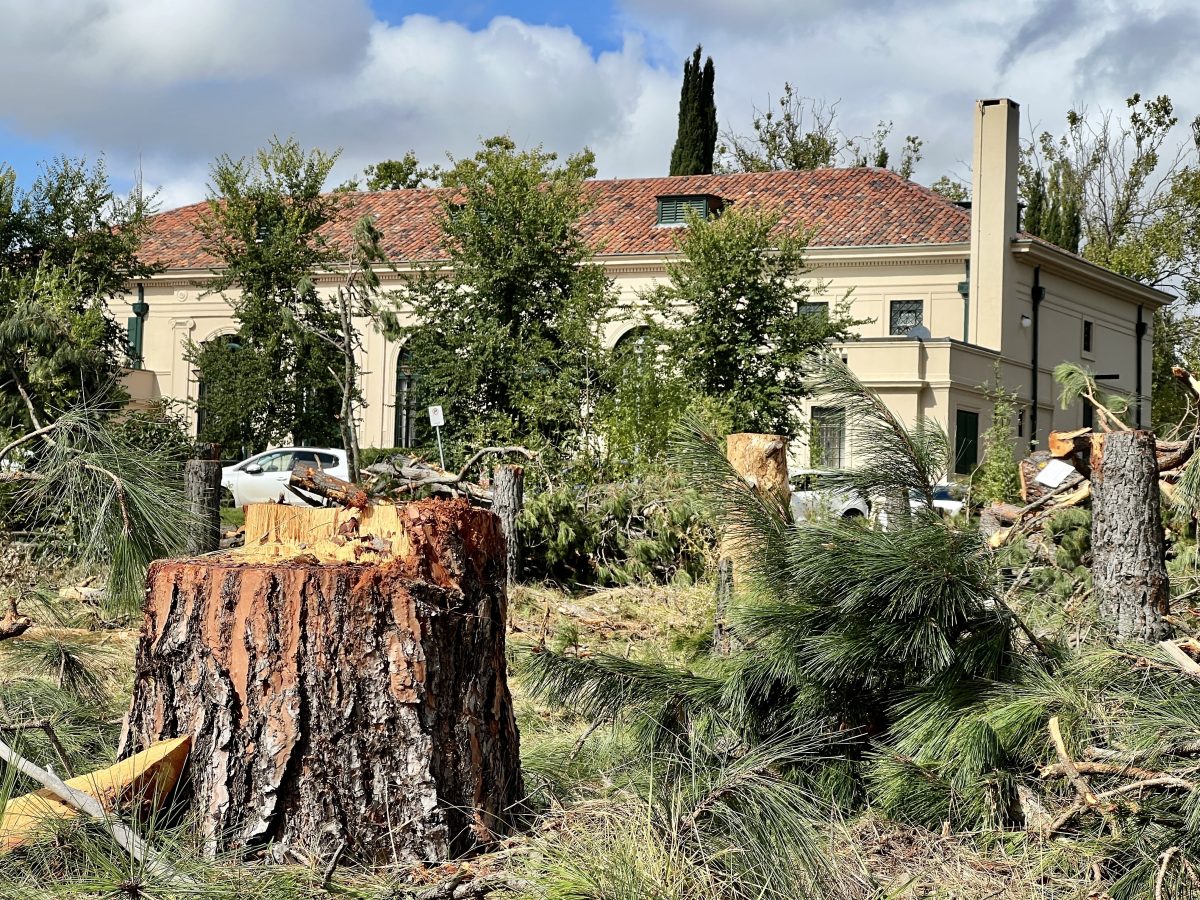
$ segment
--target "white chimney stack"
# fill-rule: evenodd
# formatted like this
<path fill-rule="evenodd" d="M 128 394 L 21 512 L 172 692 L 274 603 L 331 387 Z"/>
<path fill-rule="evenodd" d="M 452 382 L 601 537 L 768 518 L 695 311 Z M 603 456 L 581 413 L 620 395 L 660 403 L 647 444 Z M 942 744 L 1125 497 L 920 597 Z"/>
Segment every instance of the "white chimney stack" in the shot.
<path fill-rule="evenodd" d="M 968 334 L 971 342 L 998 350 L 1001 346 L 1002 314 L 1005 292 L 1014 290 L 1015 280 L 1011 243 L 1018 230 L 1019 104 L 1006 98 L 976 101 L 972 166 L 971 231 L 969 295 L 970 309 Z"/>

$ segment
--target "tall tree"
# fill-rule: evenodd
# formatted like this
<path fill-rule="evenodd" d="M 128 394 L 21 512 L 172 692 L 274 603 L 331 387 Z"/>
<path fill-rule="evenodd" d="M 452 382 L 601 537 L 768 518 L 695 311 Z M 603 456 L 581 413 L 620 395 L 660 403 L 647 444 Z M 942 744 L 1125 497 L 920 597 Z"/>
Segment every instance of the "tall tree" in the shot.
<path fill-rule="evenodd" d="M 213 166 L 209 201 L 198 225 L 206 250 L 218 260 L 212 292 L 238 291 L 228 296 L 240 327 L 235 345 L 190 348 L 205 392 L 200 402 L 204 425 L 201 438 L 234 447 L 240 438 L 251 450 L 284 440 L 331 445 L 339 440 L 342 393 L 335 375 L 342 357 L 321 335 L 339 331 L 338 312 L 318 293 L 313 276 L 334 269 L 342 257 L 322 231 L 341 212 L 344 194 L 325 192 L 325 183 L 338 155 L 304 151 L 294 139 L 274 140 L 251 160 L 221 156 Z"/>
<path fill-rule="evenodd" d="M 1200 363 L 1186 339 L 1199 324 L 1190 309 L 1200 298 L 1200 115 L 1179 140 L 1179 120 L 1170 97 L 1163 95 L 1148 100 L 1136 93 L 1127 99 L 1124 118 L 1111 111 L 1069 110 L 1065 130 L 1059 137 L 1045 131 L 1024 147 L 1020 182 L 1026 202 L 1045 202 L 1039 229 L 1027 229 L 1114 271 L 1175 294 L 1181 302 L 1156 314 L 1154 401 L 1153 420 L 1158 428 L 1170 427 L 1184 402 L 1177 382 L 1170 375 L 1170 364 L 1180 362 L 1192 369 Z M 1032 200 L 1044 184 L 1045 200 Z M 1168 337 L 1178 342 L 1171 348 L 1162 343 Z"/>
<path fill-rule="evenodd" d="M 89 166 L 85 161 L 62 157 L 45 165 L 29 190 L 19 189 L 15 170 L 0 165 L 0 431 L 25 429 L 87 396 L 96 397 L 119 370 L 126 352 L 123 330 L 108 313 L 105 302 L 123 293 L 127 280 L 147 276 L 155 270 L 138 256 L 153 198 L 143 195 L 139 184 L 124 198 L 114 191 L 102 161 Z"/>
<path fill-rule="evenodd" d="M 718 170 L 734 172 L 819 169 L 844 164 L 887 168 L 893 156 L 886 145 L 893 128 L 893 123 L 880 121 L 870 137 L 853 136 L 843 132 L 837 124 L 838 104 L 801 96 L 790 83 L 785 83 L 779 99 L 765 109 L 752 108 L 752 135 L 743 135 L 727 129 L 718 148 Z M 921 157 L 923 142 L 918 136 L 908 135 L 901 149 L 899 163 L 892 169 L 909 179 Z"/>
<path fill-rule="evenodd" d="M 455 442 L 481 444 L 515 439 L 569 450 L 585 443 L 599 356 L 599 324 L 609 305 L 610 285 L 602 269 L 591 262 L 591 251 L 578 226 L 585 205 L 582 183 L 596 172 L 592 154 L 586 151 L 559 164 L 556 156 L 541 149 L 518 150 L 510 138 L 487 139 L 474 157 L 458 160 L 443 176 L 444 192 L 440 222 L 448 265 L 431 267 L 406 287 L 402 296 L 411 307 L 416 323 L 395 330 L 406 342 L 423 398 L 446 408 L 446 436 Z"/>
<path fill-rule="evenodd" d="M 422 167 L 414 152 L 410 150 L 399 160 L 384 160 L 366 167 L 364 171 L 368 191 L 412 189 L 428 186 L 437 178 L 440 172 L 440 167 L 436 165 Z"/>
<path fill-rule="evenodd" d="M 781 225 L 781 213 L 764 209 L 732 207 L 715 219 L 703 219 L 693 214 L 677 241 L 684 260 L 671 266 L 668 281 L 647 295 L 654 318 L 648 323 L 683 377 L 697 391 L 720 402 L 727 410 L 732 430 L 794 435 L 800 428 L 796 401 L 805 395 L 805 361 L 812 350 L 830 339 L 845 337 L 853 324 L 843 302 L 826 302 L 800 277 L 806 272 L 803 255 L 808 237 L 802 230 Z"/>
<path fill-rule="evenodd" d="M 717 136 L 717 121 L 714 95 L 715 81 L 715 68 L 710 56 L 701 68 L 702 47 L 698 45 L 690 60 L 685 61 L 679 108 L 677 138 L 671 155 L 670 176 L 704 174 L 712 174 Z"/>

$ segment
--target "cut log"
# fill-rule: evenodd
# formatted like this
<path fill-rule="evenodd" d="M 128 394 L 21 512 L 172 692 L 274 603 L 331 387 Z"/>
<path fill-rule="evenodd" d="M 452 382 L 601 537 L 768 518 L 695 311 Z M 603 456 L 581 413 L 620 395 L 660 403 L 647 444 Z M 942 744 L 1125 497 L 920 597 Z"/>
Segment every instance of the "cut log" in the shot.
<path fill-rule="evenodd" d="M 1052 431 L 1048 439 L 1048 447 L 1050 456 L 1057 458 L 1066 458 L 1087 449 L 1090 439 L 1091 429 L 1086 427 L 1071 431 L 1064 432 Z"/>
<path fill-rule="evenodd" d="M 1161 519 L 1154 435 L 1147 430 L 1130 430 L 1094 436 L 1092 456 L 1092 526 L 1091 535 L 1093 588 L 1103 623 L 1118 640 L 1155 643 L 1164 639 L 1170 630 L 1163 617 L 1169 613 L 1169 586 L 1165 563 L 1165 537 Z"/>
<path fill-rule="evenodd" d="M 788 440 L 784 436 L 750 433 L 737 433 L 727 436 L 726 455 L 731 465 L 757 492 L 777 505 L 784 516 L 790 520 L 790 486 L 788 468 Z M 724 534 L 721 538 L 717 571 L 716 598 L 713 638 L 713 650 L 720 655 L 729 655 L 736 640 L 728 621 L 728 609 L 738 578 L 735 558 L 739 549 L 736 535 Z"/>
<path fill-rule="evenodd" d="M 106 813 L 115 813 L 119 807 L 136 803 L 151 807 L 159 805 L 177 782 L 189 752 L 190 740 L 185 737 L 155 743 L 144 751 L 105 769 L 68 779 L 65 783 L 66 787 L 85 794 L 98 802 L 101 810 Z M 7 852 L 30 842 L 56 823 L 76 818 L 81 814 L 79 809 L 65 801 L 49 788 L 41 789 L 8 801 L 0 818 L 0 852 Z"/>
<path fill-rule="evenodd" d="M 136 657 L 133 695 L 120 750 L 127 755 L 167 734 L 188 734 L 194 739 L 188 780 L 205 851 L 251 855 L 270 846 L 277 859 L 294 850 L 305 859 L 326 863 L 341 846 L 344 860 L 368 865 L 438 861 L 482 847 L 509 830 L 522 793 L 516 727 L 506 679 L 504 549 L 497 517 L 466 502 L 428 499 L 399 507 L 373 506 L 356 516 L 345 510 L 251 505 L 245 549 L 198 559 L 156 562 L 148 573 L 145 619 Z M 370 544 L 357 563 L 344 556 Z"/>

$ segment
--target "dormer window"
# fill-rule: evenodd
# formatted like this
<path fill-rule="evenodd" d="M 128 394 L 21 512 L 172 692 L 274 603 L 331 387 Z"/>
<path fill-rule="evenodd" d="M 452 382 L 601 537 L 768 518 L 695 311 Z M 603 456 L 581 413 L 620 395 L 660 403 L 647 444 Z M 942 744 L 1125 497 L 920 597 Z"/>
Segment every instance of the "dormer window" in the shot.
<path fill-rule="evenodd" d="M 691 209 L 698 216 L 705 219 L 712 218 L 719 214 L 724 205 L 724 200 L 713 195 L 666 195 L 657 197 L 657 226 L 674 226 L 686 224 L 687 210 Z"/>

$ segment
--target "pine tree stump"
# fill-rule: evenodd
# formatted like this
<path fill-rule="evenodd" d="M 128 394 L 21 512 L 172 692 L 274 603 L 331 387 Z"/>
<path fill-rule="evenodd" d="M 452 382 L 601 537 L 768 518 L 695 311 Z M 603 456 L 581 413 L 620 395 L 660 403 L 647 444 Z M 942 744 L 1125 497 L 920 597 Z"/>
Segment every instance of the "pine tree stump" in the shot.
<path fill-rule="evenodd" d="M 727 437 L 726 454 L 731 466 L 762 496 L 773 499 L 780 507 L 786 517 L 790 520 L 790 486 L 788 466 L 788 439 L 784 436 L 752 433 L 734 433 Z M 737 549 L 736 542 L 730 535 L 722 535 L 720 541 L 715 592 L 716 596 L 713 636 L 713 650 L 718 655 L 729 655 L 738 641 L 728 621 L 728 612 L 739 578 L 734 561 Z"/>
<path fill-rule="evenodd" d="M 510 829 L 514 808 L 522 797 L 517 734 L 506 677 L 505 646 L 506 605 L 504 544 L 496 516 L 462 501 L 427 500 L 355 511 L 264 505 L 248 507 L 245 548 L 218 556 L 155 562 L 148 573 L 144 626 L 137 652 L 134 689 L 119 752 L 126 756 L 162 738 L 188 735 L 193 739 L 186 777 L 206 852 L 253 855 L 270 847 L 271 858 L 286 858 L 289 849 L 310 860 L 327 860 L 342 846 L 343 859 L 368 864 L 441 860 L 477 849 Z"/>
<path fill-rule="evenodd" d="M 1092 442 L 1091 466 L 1092 508 L 1091 543 L 1093 588 L 1104 624 L 1118 640 L 1155 643 L 1167 637 L 1170 629 L 1163 617 L 1170 612 L 1169 582 L 1165 564 L 1165 538 L 1161 517 L 1154 434 L 1150 431 L 1138 430 L 1094 435 Z"/>

